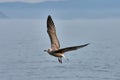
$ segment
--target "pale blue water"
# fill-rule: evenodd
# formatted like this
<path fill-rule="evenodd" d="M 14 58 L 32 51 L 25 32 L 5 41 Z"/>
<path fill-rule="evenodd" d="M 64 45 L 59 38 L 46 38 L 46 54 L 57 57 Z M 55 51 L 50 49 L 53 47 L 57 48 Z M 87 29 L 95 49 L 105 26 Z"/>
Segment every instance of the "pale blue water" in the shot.
<path fill-rule="evenodd" d="M 120 80 L 120 35 L 119 37 L 120 31 L 120 27 L 119 29 L 120 24 L 118 20 L 118 22 L 113 20 L 107 21 L 98 21 L 95 20 L 91 21 L 91 20 L 76 22 L 71 23 L 71 21 L 66 21 L 66 24 L 64 21 L 58 22 L 60 21 L 55 21 L 59 39 L 60 39 L 61 45 L 63 47 L 88 43 L 90 43 L 90 45 L 82 49 L 76 51 L 70 52 L 65 54 L 68 59 L 69 57 L 69 62 L 65 59 L 63 59 L 63 64 L 59 64 L 56 58 L 53 57 L 42 51 L 50 47 L 50 43 L 49 38 L 46 32 L 46 20 L 0 20 L 0 80 Z"/>

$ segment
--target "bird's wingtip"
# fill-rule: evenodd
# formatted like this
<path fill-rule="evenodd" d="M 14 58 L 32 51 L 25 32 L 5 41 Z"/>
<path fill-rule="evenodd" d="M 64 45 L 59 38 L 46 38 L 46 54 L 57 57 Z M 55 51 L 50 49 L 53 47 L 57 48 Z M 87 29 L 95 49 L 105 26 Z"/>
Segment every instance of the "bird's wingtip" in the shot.
<path fill-rule="evenodd" d="M 90 43 L 87 43 L 87 45 L 90 45 Z"/>
<path fill-rule="evenodd" d="M 51 18 L 51 15 L 48 15 L 48 18 Z"/>
<path fill-rule="evenodd" d="M 52 21 L 52 19 L 51 15 L 48 15 L 48 17 L 47 21 Z"/>
<path fill-rule="evenodd" d="M 90 45 L 90 43 L 86 43 L 88 44 L 85 44 L 85 46 Z"/>

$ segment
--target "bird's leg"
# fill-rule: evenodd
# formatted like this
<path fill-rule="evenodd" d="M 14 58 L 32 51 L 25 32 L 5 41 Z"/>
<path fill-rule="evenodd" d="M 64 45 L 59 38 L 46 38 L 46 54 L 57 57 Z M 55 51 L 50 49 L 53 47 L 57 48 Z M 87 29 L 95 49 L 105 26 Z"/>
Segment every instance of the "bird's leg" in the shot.
<path fill-rule="evenodd" d="M 62 57 L 58 57 L 59 64 L 60 62 L 62 65 Z"/>

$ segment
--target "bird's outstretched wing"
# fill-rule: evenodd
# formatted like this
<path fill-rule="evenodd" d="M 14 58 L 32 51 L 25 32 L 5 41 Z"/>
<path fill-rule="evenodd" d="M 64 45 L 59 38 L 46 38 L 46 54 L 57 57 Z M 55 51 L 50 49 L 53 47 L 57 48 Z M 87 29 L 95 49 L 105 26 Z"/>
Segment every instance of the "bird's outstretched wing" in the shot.
<path fill-rule="evenodd" d="M 53 21 L 50 15 L 49 15 L 47 19 L 47 31 L 51 41 L 51 48 L 54 50 L 58 50 L 60 48 L 60 44 L 56 34 L 55 26 Z"/>
<path fill-rule="evenodd" d="M 64 48 L 54 51 L 54 53 L 64 53 L 68 51 L 71 51 L 79 49 L 84 47 L 88 45 L 89 45 L 89 43 L 87 44 L 82 45 L 78 46 L 75 46 Z"/>

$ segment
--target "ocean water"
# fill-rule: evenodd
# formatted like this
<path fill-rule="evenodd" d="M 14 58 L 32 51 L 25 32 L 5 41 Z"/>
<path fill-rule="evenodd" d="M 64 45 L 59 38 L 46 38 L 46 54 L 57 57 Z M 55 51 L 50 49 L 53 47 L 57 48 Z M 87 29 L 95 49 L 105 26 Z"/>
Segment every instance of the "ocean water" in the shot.
<path fill-rule="evenodd" d="M 51 56 L 42 50 L 50 48 L 50 41 L 46 31 L 46 20 L 25 20 L 5 19 L 1 19 L 0 22 L 0 80 L 120 80 L 120 29 L 120 25 L 119 20 L 71 20 L 61 21 L 57 20 L 55 21 L 58 37 L 60 41 L 62 47 L 77 45 L 85 44 L 86 43 L 90 43 L 90 45 L 86 47 L 76 51 L 68 52 L 70 53 L 65 53 L 65 56 L 70 60 L 63 59 L 63 64 L 58 63 L 57 58 Z"/>

